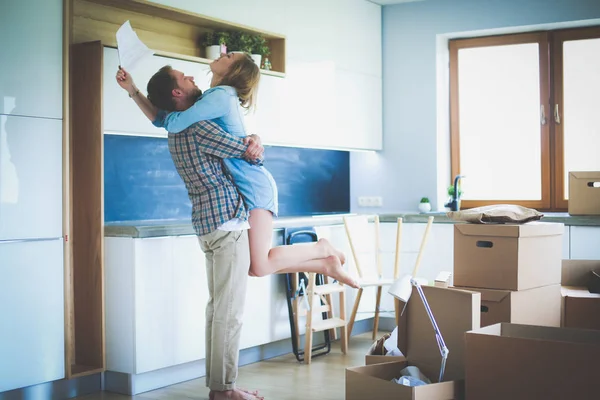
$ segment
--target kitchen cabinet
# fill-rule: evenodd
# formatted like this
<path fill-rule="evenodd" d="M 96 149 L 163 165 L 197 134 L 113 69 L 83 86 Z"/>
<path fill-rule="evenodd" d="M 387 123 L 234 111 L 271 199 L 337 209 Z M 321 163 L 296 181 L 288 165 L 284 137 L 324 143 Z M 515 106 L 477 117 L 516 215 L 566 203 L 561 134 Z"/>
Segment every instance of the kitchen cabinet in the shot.
<path fill-rule="evenodd" d="M 58 238 L 62 236 L 62 124 L 62 120 L 0 115 L 0 240 L 43 238 Z"/>
<path fill-rule="evenodd" d="M 135 244 L 135 257 L 134 272 L 135 280 L 133 290 L 134 295 L 135 347 L 136 373 L 142 373 L 167 367 L 175 364 L 173 351 L 174 343 L 174 299 L 172 247 L 172 238 L 150 238 L 137 240 Z"/>
<path fill-rule="evenodd" d="M 600 260 L 600 227 L 590 226 L 570 226 L 570 259 Z"/>
<path fill-rule="evenodd" d="M 0 392 L 65 378 L 64 333 L 64 294 L 63 243 L 61 238 L 52 240 L 0 242 Z"/>
<path fill-rule="evenodd" d="M 0 114 L 62 119 L 63 113 L 62 91 L 63 75 L 62 67 L 63 47 L 63 0 L 21 0 L 19 1 L 3 1 L 0 16 L 0 47 L 2 51 L 2 61 L 0 65 Z"/>

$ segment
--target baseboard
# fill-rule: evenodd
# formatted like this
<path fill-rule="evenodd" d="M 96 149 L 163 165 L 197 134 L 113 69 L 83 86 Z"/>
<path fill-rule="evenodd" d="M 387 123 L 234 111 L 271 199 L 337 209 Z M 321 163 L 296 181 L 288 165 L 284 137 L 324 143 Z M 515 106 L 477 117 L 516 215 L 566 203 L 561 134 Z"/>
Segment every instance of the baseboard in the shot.
<path fill-rule="evenodd" d="M 102 390 L 102 373 L 67 380 L 66 379 L 44 383 L 14 390 L 0 393 L 0 400 L 63 400 L 86 395 L 98 392 Z"/>
<path fill-rule="evenodd" d="M 201 360 L 140 374 L 135 375 L 109 371 L 105 372 L 104 390 L 129 395 L 135 395 L 186 381 L 203 377 L 206 373 L 205 360 Z M 252 348 L 240 350 L 239 366 L 246 365 L 292 353 L 291 338 L 281 340 Z M 354 336 L 373 330 L 373 317 L 355 322 L 352 334 Z M 380 318 L 380 331 L 393 330 L 393 318 Z M 320 335 L 315 335 L 315 345 L 324 342 Z M 303 343 L 304 335 L 302 335 L 299 343 Z"/>

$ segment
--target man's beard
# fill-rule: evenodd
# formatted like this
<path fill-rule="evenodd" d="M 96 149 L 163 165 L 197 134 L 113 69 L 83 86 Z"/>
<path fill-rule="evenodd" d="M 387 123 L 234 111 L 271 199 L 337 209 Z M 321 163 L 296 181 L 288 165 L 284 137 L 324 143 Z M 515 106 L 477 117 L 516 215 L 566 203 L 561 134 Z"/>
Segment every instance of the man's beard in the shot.
<path fill-rule="evenodd" d="M 193 92 L 192 92 L 190 96 L 193 100 L 195 102 L 199 99 L 201 98 L 202 94 L 202 90 L 196 87 Z"/>

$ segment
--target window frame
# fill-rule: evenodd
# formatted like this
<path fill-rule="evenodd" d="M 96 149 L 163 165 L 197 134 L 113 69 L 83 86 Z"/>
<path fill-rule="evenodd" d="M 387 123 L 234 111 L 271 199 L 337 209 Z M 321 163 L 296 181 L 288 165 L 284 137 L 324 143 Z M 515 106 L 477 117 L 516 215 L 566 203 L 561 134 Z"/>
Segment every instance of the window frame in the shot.
<path fill-rule="evenodd" d="M 551 140 L 553 121 L 550 87 L 551 72 L 550 59 L 550 43 L 549 32 L 543 31 L 462 39 L 454 39 L 449 41 L 450 60 L 450 137 L 451 161 L 451 176 L 460 175 L 460 153 L 459 102 L 458 61 L 458 53 L 460 49 L 531 43 L 538 43 L 539 52 L 540 106 L 544 106 L 547 123 L 540 125 L 541 175 L 541 200 L 472 200 L 462 199 L 461 204 L 462 208 L 469 208 L 495 204 L 516 204 L 545 211 L 553 209 L 552 182 L 552 171 Z M 502 110 L 493 110 L 493 114 L 501 114 Z"/>
<path fill-rule="evenodd" d="M 561 123 L 557 124 L 554 120 L 554 108 L 552 108 L 553 126 L 553 153 L 552 157 L 554 174 L 553 181 L 553 210 L 566 211 L 568 208 L 568 200 L 565 200 L 564 181 L 564 114 L 564 103 L 563 60 L 563 46 L 564 42 L 568 41 L 592 39 L 600 39 L 600 26 L 594 26 L 592 27 L 561 29 L 550 32 L 551 54 L 553 76 L 552 77 L 552 98 L 554 101 L 550 104 L 558 105 L 559 115 L 561 119 Z"/>

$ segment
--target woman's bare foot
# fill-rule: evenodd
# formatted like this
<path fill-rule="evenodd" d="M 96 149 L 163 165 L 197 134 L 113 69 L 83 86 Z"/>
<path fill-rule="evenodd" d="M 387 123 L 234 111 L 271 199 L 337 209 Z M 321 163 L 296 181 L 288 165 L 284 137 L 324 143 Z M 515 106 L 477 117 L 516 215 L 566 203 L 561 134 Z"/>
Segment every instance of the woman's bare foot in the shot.
<path fill-rule="evenodd" d="M 236 390 L 251 396 L 258 396 L 259 392 L 258 390 L 249 390 L 241 388 L 237 388 Z M 215 395 L 216 391 L 210 390 L 209 395 L 209 399 L 211 400 L 215 400 Z"/>
<path fill-rule="evenodd" d="M 345 254 L 334 247 L 327 239 L 323 238 L 322 238 L 318 240 L 318 245 L 323 247 L 322 248 L 324 249 L 326 256 L 337 256 L 339 259 L 342 265 L 344 265 L 346 261 L 346 259 Z"/>
<path fill-rule="evenodd" d="M 351 277 L 343 268 L 339 258 L 336 256 L 329 256 L 326 260 L 327 264 L 326 271 L 326 275 L 342 283 L 354 288 L 360 288 L 358 282 Z"/>
<path fill-rule="evenodd" d="M 209 394 L 209 399 L 212 400 L 264 400 L 264 398 L 258 396 L 258 391 L 249 391 L 241 389 L 234 389 L 236 390 L 224 391 L 215 391 L 211 390 Z"/>

